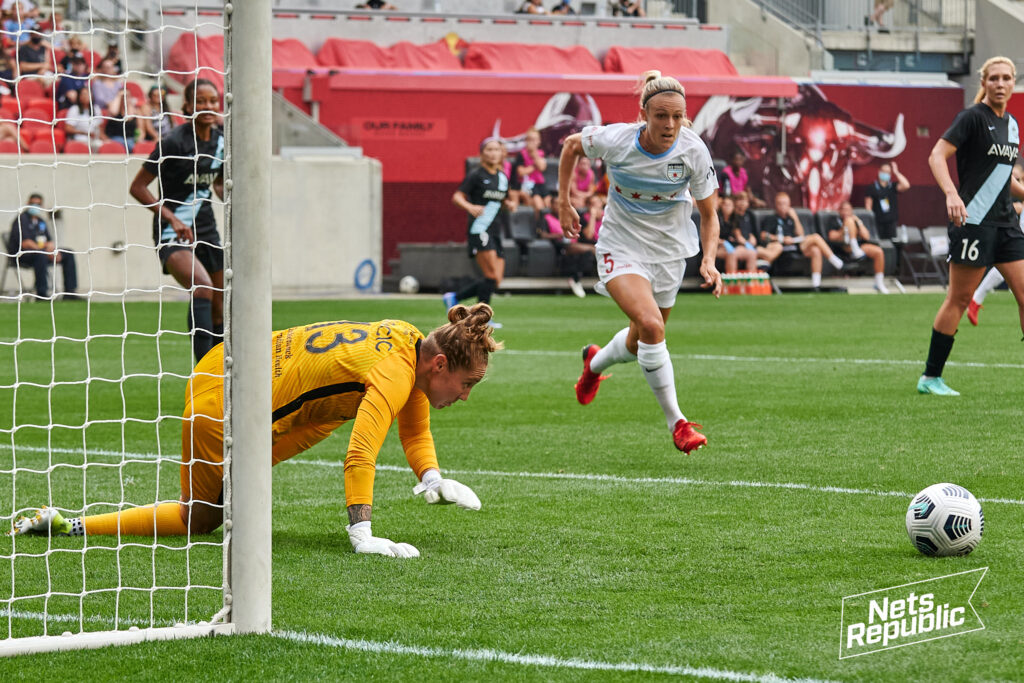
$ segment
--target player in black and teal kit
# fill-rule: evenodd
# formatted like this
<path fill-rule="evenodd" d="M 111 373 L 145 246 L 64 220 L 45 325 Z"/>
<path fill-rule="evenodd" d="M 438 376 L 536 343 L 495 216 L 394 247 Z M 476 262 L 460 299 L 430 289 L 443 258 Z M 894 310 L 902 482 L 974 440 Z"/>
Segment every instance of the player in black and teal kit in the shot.
<path fill-rule="evenodd" d="M 223 333 L 223 250 L 212 207 L 212 193 L 223 196 L 223 169 L 225 141 L 220 125 L 220 97 L 215 85 L 206 79 L 196 79 L 187 85 L 184 92 L 183 113 L 191 119 L 163 138 L 133 180 L 130 190 L 133 197 L 154 212 L 153 236 L 164 271 L 192 293 L 187 325 L 193 334 L 193 350 L 197 362 L 218 342 Z M 148 187 L 155 178 L 159 183 L 159 200 L 152 194 Z"/>
<path fill-rule="evenodd" d="M 492 295 L 500 283 L 504 272 L 505 264 L 501 238 L 501 226 L 500 215 L 509 191 L 509 177 L 500 169 L 505 153 L 501 141 L 496 138 L 488 138 L 481 145 L 481 165 L 466 175 L 452 199 L 454 204 L 469 214 L 467 242 L 470 257 L 475 259 L 483 276 L 456 292 L 448 292 L 444 294 L 445 305 L 450 308 L 463 299 L 476 296 L 480 302 L 489 303 Z"/>
<path fill-rule="evenodd" d="M 981 70 L 981 86 L 973 106 L 961 112 L 936 144 L 929 157 L 929 164 L 939 186 L 946 195 L 946 206 L 950 221 L 949 238 L 950 280 L 947 295 L 935 318 L 925 372 L 917 383 L 918 392 L 926 394 L 959 395 L 943 382 L 941 375 L 951 350 L 958 324 L 988 266 L 994 265 L 1002 273 L 1018 302 L 1022 329 L 1024 331 L 1024 235 L 1018 227 L 1011 196 L 1024 197 L 1024 186 L 1012 178 L 1012 169 L 1019 152 L 1019 131 L 1017 121 L 1005 111 L 1015 84 L 1016 73 L 1013 62 L 1006 57 L 995 57 L 986 61 Z M 947 159 L 955 154 L 961 188 L 954 187 L 947 165 Z"/>

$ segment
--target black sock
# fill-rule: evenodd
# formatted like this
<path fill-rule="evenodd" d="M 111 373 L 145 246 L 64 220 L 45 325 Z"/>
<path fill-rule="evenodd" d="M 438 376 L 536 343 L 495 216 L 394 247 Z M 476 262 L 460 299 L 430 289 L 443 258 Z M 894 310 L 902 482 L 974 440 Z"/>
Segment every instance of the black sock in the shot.
<path fill-rule="evenodd" d="M 212 303 L 210 299 L 198 298 L 193 298 L 189 310 L 188 319 L 189 331 L 193 333 L 192 342 L 194 355 L 197 363 L 214 345 L 212 315 Z"/>
<path fill-rule="evenodd" d="M 941 377 L 946 362 L 950 354 L 954 340 L 954 336 L 944 334 L 934 329 L 933 328 L 926 366 L 924 374 L 930 377 Z"/>
<path fill-rule="evenodd" d="M 489 278 L 484 278 L 480 284 L 478 290 L 478 300 L 483 303 L 489 304 L 492 296 L 497 286 L 497 281 Z"/>
<path fill-rule="evenodd" d="M 214 345 L 223 341 L 224 335 L 224 327 L 223 322 L 219 323 L 215 323 L 213 326 L 214 341 Z"/>
<path fill-rule="evenodd" d="M 458 302 L 478 295 L 479 288 L 483 282 L 483 279 L 478 279 L 464 286 L 456 292 L 456 298 Z"/>

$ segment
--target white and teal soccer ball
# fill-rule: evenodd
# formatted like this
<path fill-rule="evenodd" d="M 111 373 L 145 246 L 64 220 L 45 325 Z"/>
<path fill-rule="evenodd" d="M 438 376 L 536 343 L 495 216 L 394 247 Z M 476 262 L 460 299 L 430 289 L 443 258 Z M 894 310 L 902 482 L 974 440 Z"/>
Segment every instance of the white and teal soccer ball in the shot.
<path fill-rule="evenodd" d="M 910 540 L 921 553 L 930 556 L 966 555 L 973 551 L 980 542 L 984 528 L 984 518 L 980 503 L 966 488 L 950 483 L 939 483 L 928 487 L 914 497 L 906 513 L 906 527 Z"/>
<path fill-rule="evenodd" d="M 400 292 L 408 294 L 413 294 L 418 292 L 420 287 L 418 280 L 414 276 L 406 275 L 401 278 L 399 282 L 399 288 Z"/>

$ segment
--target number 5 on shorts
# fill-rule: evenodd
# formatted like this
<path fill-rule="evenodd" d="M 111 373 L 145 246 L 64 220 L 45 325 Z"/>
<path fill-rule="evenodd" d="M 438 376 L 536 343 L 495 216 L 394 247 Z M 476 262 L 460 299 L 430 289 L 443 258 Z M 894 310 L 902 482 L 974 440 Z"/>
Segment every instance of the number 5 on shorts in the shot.
<path fill-rule="evenodd" d="M 606 267 L 606 274 L 610 274 L 614 268 L 614 262 L 609 253 L 605 253 L 601 256 L 603 257 L 603 261 Z"/>
<path fill-rule="evenodd" d="M 971 241 L 967 238 L 962 238 L 962 247 L 961 260 L 965 260 L 976 261 L 979 256 L 979 252 L 978 248 L 979 240 L 975 240 Z"/>

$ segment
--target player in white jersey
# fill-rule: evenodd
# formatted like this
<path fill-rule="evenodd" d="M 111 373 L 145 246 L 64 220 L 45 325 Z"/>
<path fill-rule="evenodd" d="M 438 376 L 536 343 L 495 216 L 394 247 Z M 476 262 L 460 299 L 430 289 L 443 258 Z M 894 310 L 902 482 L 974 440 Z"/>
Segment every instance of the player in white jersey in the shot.
<path fill-rule="evenodd" d="M 1003 283 L 1005 279 L 997 268 L 993 267 L 987 273 L 973 295 L 968 305 L 967 316 L 972 325 L 977 326 L 979 312 L 988 293 Z M 1013 206 L 1019 218 L 1018 225 L 1024 232 L 1024 201 L 1015 199 Z M 1019 183 L 1024 184 L 1024 169 L 1019 160 L 1014 166 L 1011 176 Z"/>
<path fill-rule="evenodd" d="M 641 77 L 640 119 L 637 123 L 587 127 L 566 139 L 560 158 L 558 210 L 563 232 L 572 239 L 580 232 L 579 216 L 570 203 L 569 190 L 576 162 L 583 156 L 604 159 L 610 180 L 609 200 L 596 248 L 600 282 L 595 290 L 611 297 L 630 320 L 629 326 L 619 331 L 604 348 L 589 343 L 583 350 L 584 371 L 576 385 L 577 400 L 585 406 L 595 398 L 602 377 L 601 372 L 613 364 L 637 360 L 664 413 L 676 447 L 688 454 L 708 442 L 696 423 L 688 421 L 678 406 L 671 359 L 665 342 L 665 323 L 672 309 L 685 271 L 685 259 L 704 249 L 700 272 L 704 287 L 712 287 L 716 297 L 721 294 L 722 280 L 715 264 L 720 228 L 716 212 L 717 179 L 708 148 L 688 126 L 683 88 L 678 81 L 651 70 Z M 701 215 L 700 237 L 691 217 L 694 199 Z"/>

